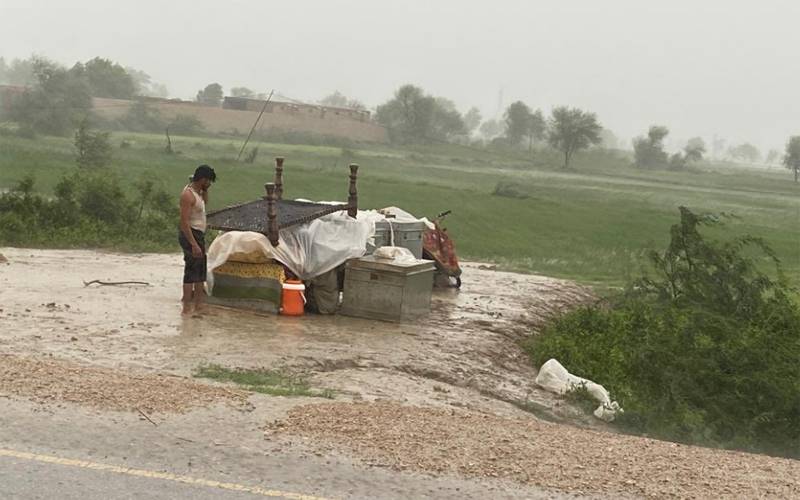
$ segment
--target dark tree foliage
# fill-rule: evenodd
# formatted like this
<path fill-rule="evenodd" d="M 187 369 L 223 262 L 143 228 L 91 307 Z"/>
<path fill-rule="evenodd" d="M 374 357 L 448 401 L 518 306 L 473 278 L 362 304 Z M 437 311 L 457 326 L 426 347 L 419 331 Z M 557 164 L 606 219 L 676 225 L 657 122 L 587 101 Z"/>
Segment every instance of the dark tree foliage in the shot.
<path fill-rule="evenodd" d="M 89 86 L 90 94 L 94 97 L 125 99 L 131 99 L 137 92 L 136 83 L 130 74 L 122 66 L 107 59 L 97 57 L 84 63 L 76 63 L 69 71 L 77 78 L 85 79 Z"/>
<path fill-rule="evenodd" d="M 549 124 L 548 140 L 551 146 L 564 154 L 564 168 L 569 168 L 570 162 L 575 152 L 601 142 L 600 134 L 602 127 L 598 122 L 595 114 L 575 108 L 563 107 L 558 107 L 553 109 Z"/>
<path fill-rule="evenodd" d="M 482 116 L 478 108 L 472 107 L 465 114 L 463 118 L 465 130 L 466 134 L 472 134 L 478 127 L 481 123 L 482 119 Z"/>
<path fill-rule="evenodd" d="M 76 153 L 76 162 L 80 167 L 87 168 L 99 168 L 107 166 L 111 160 L 111 155 L 110 132 L 90 131 L 88 119 L 84 118 L 76 131 L 74 142 Z"/>
<path fill-rule="evenodd" d="M 786 168 L 792 171 L 794 175 L 794 181 L 798 183 L 798 175 L 800 175 L 800 136 L 792 136 L 787 143 L 783 163 Z"/>
<path fill-rule="evenodd" d="M 377 121 L 386 127 L 392 141 L 404 144 L 436 142 L 450 140 L 453 136 L 465 133 L 463 120 L 451 101 L 426 95 L 421 88 L 411 85 L 404 85 L 398 89 L 392 99 L 378 107 L 376 114 Z"/>
<path fill-rule="evenodd" d="M 521 101 L 517 101 L 508 106 L 504 114 L 505 128 L 505 135 L 509 144 L 514 145 L 520 144 L 523 138 L 527 137 L 529 132 L 531 121 L 531 117 L 532 113 L 530 107 Z"/>
<path fill-rule="evenodd" d="M 87 116 L 92 106 L 90 87 L 86 80 L 56 64 L 43 59 L 35 59 L 32 64 L 36 83 L 21 96 L 12 103 L 10 117 L 23 127 L 46 134 L 59 135 L 68 135 L 78 123 Z"/>
<path fill-rule="evenodd" d="M 749 143 L 745 143 L 729 148 L 728 152 L 731 157 L 737 161 L 756 162 L 760 157 L 760 152 L 755 146 Z"/>
<path fill-rule="evenodd" d="M 205 104 L 209 106 L 220 106 L 223 99 L 223 87 L 218 83 L 211 83 L 197 93 L 196 100 L 197 102 Z"/>
<path fill-rule="evenodd" d="M 230 89 L 231 96 L 235 97 L 254 98 L 256 95 L 254 91 L 246 87 L 234 87 Z"/>
<path fill-rule="evenodd" d="M 703 160 L 706 150 L 705 141 L 699 137 L 694 137 L 689 140 L 684 148 L 685 160 L 691 162 L 695 162 Z"/>
<path fill-rule="evenodd" d="M 18 85 L 22 86 L 33 85 L 38 81 L 34 72 L 34 63 L 41 58 L 33 56 L 27 59 L 14 59 L 10 62 L 6 62 L 4 58 L 0 57 L 0 84 Z"/>
<path fill-rule="evenodd" d="M 640 168 L 664 168 L 668 166 L 669 162 L 669 157 L 665 151 L 663 141 L 669 133 L 668 127 L 654 125 L 650 127 L 647 137 L 636 137 L 633 142 L 634 147 L 635 165 Z"/>

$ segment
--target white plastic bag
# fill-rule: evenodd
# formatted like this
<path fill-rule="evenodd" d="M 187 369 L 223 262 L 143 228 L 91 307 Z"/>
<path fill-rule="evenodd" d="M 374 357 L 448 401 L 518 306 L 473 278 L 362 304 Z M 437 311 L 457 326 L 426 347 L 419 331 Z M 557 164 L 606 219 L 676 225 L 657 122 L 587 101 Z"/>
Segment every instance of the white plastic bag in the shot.
<path fill-rule="evenodd" d="M 402 247 L 388 246 L 384 246 L 376 249 L 373 253 L 375 258 L 400 263 L 406 263 L 415 262 L 418 260 L 409 249 Z"/>
<path fill-rule="evenodd" d="M 562 395 L 581 386 L 585 387 L 588 393 L 601 404 L 594 412 L 594 416 L 608 422 L 613 421 L 618 413 L 624 413 L 616 401 L 611 401 L 608 391 L 601 385 L 589 380 L 571 374 L 556 359 L 550 359 L 542 365 L 535 381 L 538 385 L 547 390 Z"/>

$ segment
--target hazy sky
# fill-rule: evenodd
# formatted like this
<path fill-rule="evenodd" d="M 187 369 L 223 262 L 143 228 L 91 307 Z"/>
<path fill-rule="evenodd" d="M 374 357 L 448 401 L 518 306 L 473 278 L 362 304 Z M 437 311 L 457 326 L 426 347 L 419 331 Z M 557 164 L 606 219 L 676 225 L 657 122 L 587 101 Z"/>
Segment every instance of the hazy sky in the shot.
<path fill-rule="evenodd" d="M 639 0 L 504 1 L 442 0 L 415 1 L 349 0 L 218 1 L 0 0 L 0 54 L 8 59 L 37 53 L 67 64 L 101 55 L 148 72 L 155 81 L 166 83 L 172 96 L 191 98 L 206 84 L 218 80 L 226 90 L 241 84 L 262 92 L 274 89 L 288 96 L 312 102 L 337 89 L 372 106 L 387 100 L 399 85 L 410 82 L 455 101 L 462 111 L 477 105 L 487 118 L 497 115 L 500 92 L 504 106 L 517 99 L 547 111 L 555 105 L 567 104 L 596 111 L 602 123 L 626 141 L 653 123 L 668 125 L 676 142 L 698 134 L 710 139 L 715 133 L 731 142 L 751 141 L 763 149 L 782 146 L 789 134 L 800 134 L 800 0 L 666 0 L 659 3 Z"/>

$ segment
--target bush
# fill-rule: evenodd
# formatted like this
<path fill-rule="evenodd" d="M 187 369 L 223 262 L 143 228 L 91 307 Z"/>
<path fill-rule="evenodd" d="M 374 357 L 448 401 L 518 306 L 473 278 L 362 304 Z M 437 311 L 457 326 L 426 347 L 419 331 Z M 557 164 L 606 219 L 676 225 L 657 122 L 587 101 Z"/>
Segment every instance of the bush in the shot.
<path fill-rule="evenodd" d="M 138 195 L 135 200 L 128 200 L 117 178 L 105 172 L 77 170 L 59 180 L 52 198 L 42 196 L 34 191 L 34 179 L 28 177 L 19 182 L 10 192 L 0 194 L 0 244 L 57 247 L 70 246 L 111 248 L 121 246 L 136 250 L 151 250 L 168 248 L 173 245 L 177 220 L 177 210 L 173 198 L 154 183 L 141 180 L 135 186 Z"/>
<path fill-rule="evenodd" d="M 541 335 L 527 339 L 525 347 L 537 365 L 554 357 L 576 374 L 594 380 L 608 388 L 626 410 L 619 422 L 628 429 L 674 440 L 768 452 L 800 457 L 800 346 L 800 310 L 783 278 L 773 279 L 762 273 L 749 255 L 758 248 L 767 259 L 778 264 L 769 248 L 758 238 L 744 237 L 721 243 L 707 241 L 697 229 L 703 225 L 719 225 L 719 218 L 698 216 L 681 207 L 681 222 L 671 228 L 671 242 L 665 251 L 650 253 L 655 276 L 636 279 L 625 292 L 603 304 L 579 308 L 553 321 Z"/>
<path fill-rule="evenodd" d="M 83 119 L 80 124 L 75 134 L 74 144 L 76 149 L 76 161 L 79 166 L 86 168 L 98 168 L 107 166 L 111 160 L 111 155 L 112 147 L 110 141 L 110 134 L 107 132 L 93 132 L 89 130 L 89 124 L 87 119 Z"/>
<path fill-rule="evenodd" d="M 172 121 L 168 123 L 168 128 L 169 132 L 181 135 L 186 135 L 188 136 L 195 135 L 203 131 L 205 127 L 202 121 L 194 115 L 178 114 Z"/>
<path fill-rule="evenodd" d="M 505 181 L 501 181 L 496 184 L 495 190 L 491 193 L 495 196 L 505 197 L 509 198 L 518 199 L 527 199 L 529 196 L 520 190 L 520 187 L 516 184 L 511 182 Z"/>

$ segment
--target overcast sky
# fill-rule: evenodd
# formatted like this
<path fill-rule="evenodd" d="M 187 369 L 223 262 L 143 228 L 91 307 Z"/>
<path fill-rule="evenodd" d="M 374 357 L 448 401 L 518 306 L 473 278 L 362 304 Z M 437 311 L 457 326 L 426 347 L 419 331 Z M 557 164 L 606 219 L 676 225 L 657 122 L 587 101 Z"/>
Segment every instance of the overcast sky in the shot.
<path fill-rule="evenodd" d="M 501 97 L 503 106 L 520 99 L 547 112 L 554 106 L 565 104 L 595 111 L 602 123 L 627 142 L 655 122 L 670 127 L 675 142 L 697 135 L 710 139 L 715 133 L 731 142 L 750 141 L 762 148 L 781 147 L 789 135 L 800 134 L 800 0 L 667 0 L 657 3 L 638 0 L 504 1 L 451 0 L 405 1 L 361 0 L 206 1 L 20 0 L 0 0 L 0 55 L 7 59 L 39 54 L 66 64 L 100 55 L 143 70 L 167 86 L 172 96 L 190 98 L 207 83 L 218 81 L 226 90 L 243 85 L 262 92 L 274 89 L 287 96 L 313 102 L 336 89 L 373 107 L 388 99 L 400 84 L 415 83 L 433 94 L 453 99 L 463 111 L 477 105 L 485 117 L 496 117 Z"/>

